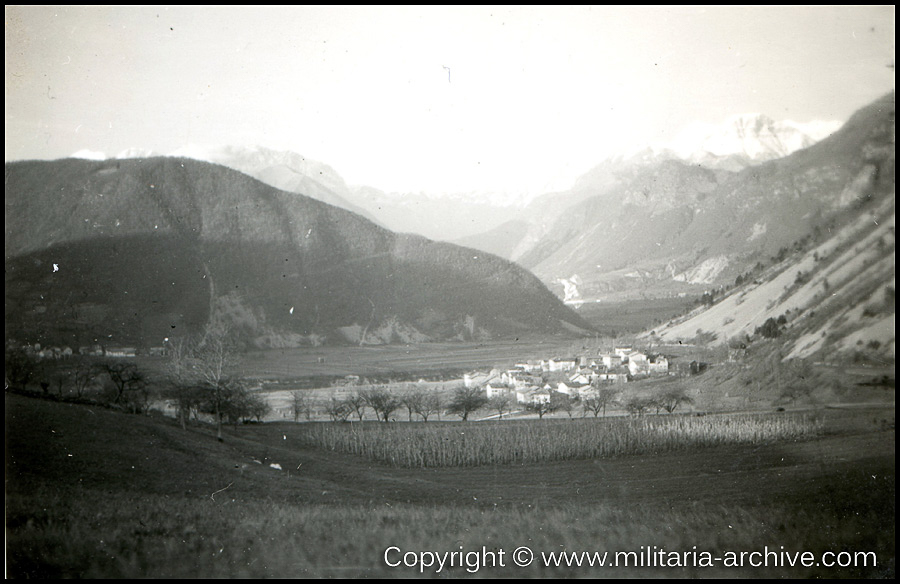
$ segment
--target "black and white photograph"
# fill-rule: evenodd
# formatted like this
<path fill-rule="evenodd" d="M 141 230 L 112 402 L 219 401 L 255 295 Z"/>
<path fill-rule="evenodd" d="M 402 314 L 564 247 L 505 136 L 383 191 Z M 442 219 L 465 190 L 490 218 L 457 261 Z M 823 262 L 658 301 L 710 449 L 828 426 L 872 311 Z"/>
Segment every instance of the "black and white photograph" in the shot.
<path fill-rule="evenodd" d="M 895 6 L 5 6 L 5 576 L 10 579 L 85 578 L 895 578 Z"/>

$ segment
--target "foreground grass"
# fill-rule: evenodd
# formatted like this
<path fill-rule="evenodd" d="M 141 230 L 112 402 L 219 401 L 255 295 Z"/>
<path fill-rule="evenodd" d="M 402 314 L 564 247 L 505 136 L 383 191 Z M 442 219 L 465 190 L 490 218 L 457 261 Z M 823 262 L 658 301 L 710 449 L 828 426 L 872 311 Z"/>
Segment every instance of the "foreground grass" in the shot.
<path fill-rule="evenodd" d="M 690 416 L 660 416 L 633 418 L 527 421 L 513 421 L 472 424 L 321 424 L 303 427 L 300 436 L 311 445 L 358 455 L 393 466 L 415 468 L 535 463 L 592 458 L 604 458 L 673 452 L 730 444 L 752 445 L 770 442 L 808 439 L 821 434 L 824 426 L 821 419 L 812 414 L 765 414 Z"/>
<path fill-rule="evenodd" d="M 403 505 L 320 505 L 298 506 L 269 501 L 234 501 L 224 493 L 205 500 L 86 491 L 61 495 L 43 492 L 9 498 L 7 514 L 7 568 L 9 577 L 118 577 L 319 577 L 416 576 L 415 568 L 386 566 L 383 552 L 391 545 L 405 551 L 505 550 L 507 554 L 525 544 L 536 553 L 566 551 L 639 551 L 653 546 L 668 551 L 707 551 L 717 558 L 729 551 L 780 549 L 795 551 L 875 551 L 878 565 L 865 568 L 727 568 L 723 567 L 565 568 L 546 567 L 539 561 L 526 568 L 515 567 L 507 558 L 505 567 L 489 566 L 478 571 L 479 576 L 611 576 L 628 574 L 646 576 L 746 576 L 819 577 L 852 576 L 884 577 L 893 573 L 893 516 L 873 503 L 893 499 L 893 483 L 884 481 L 861 499 L 858 494 L 841 502 L 847 512 L 836 521 L 833 497 L 818 509 L 805 510 L 791 501 L 762 507 L 686 504 L 677 508 L 618 508 L 605 505 L 588 509 L 565 505 L 492 507 Z M 442 575 L 467 575 L 465 566 L 443 571 Z"/>
<path fill-rule="evenodd" d="M 473 468 L 397 469 L 345 454 L 304 447 L 292 436 L 303 424 L 265 424 L 228 431 L 222 444 L 208 428 L 182 430 L 175 422 L 7 395 L 6 552 L 8 577 L 332 577 L 417 576 L 416 569 L 386 566 L 383 552 L 391 545 L 405 551 L 513 550 L 527 544 L 536 554 L 553 551 L 640 551 L 649 547 L 680 552 L 762 551 L 765 546 L 790 552 L 874 551 L 878 564 L 864 568 L 788 567 L 750 568 L 549 568 L 538 562 L 526 567 L 486 567 L 474 575 L 509 577 L 591 576 L 892 577 L 894 572 L 894 487 L 893 430 L 875 429 L 869 412 L 839 414 L 828 426 L 836 435 L 804 442 L 756 446 L 724 446 L 701 451 L 626 457 L 613 461 L 576 461 Z M 282 462 L 285 472 L 252 463 L 253 458 Z M 468 576 L 465 567 L 451 569 L 450 576 Z"/>

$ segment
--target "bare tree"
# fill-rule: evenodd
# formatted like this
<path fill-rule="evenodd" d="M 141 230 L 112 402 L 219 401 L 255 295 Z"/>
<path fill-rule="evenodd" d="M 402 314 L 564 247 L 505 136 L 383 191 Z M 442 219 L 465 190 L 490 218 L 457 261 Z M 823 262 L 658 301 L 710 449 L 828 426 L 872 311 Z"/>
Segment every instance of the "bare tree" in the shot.
<path fill-rule="evenodd" d="M 301 415 L 305 417 L 306 421 L 310 421 L 315 410 L 311 394 L 310 393 L 298 390 L 291 393 L 292 398 L 291 402 L 293 419 L 296 423 Z"/>
<path fill-rule="evenodd" d="M 377 417 L 385 422 L 390 422 L 390 415 L 401 406 L 401 401 L 382 386 L 378 386 L 368 390 L 361 391 L 360 396 L 365 400 L 366 404 L 374 410 Z"/>
<path fill-rule="evenodd" d="M 529 405 L 528 409 L 538 414 L 540 420 L 547 414 L 572 407 L 571 401 L 568 395 L 552 390 L 550 390 L 549 400 L 540 400 Z"/>
<path fill-rule="evenodd" d="M 191 338 L 177 339 L 170 343 L 169 374 L 174 383 L 181 388 L 198 388 L 206 391 L 210 395 L 211 410 L 215 418 L 217 439 L 222 442 L 222 429 L 223 405 L 226 391 L 235 384 L 227 370 L 232 367 L 237 359 L 237 346 L 227 326 L 211 323 L 206 327 L 201 335 Z"/>
<path fill-rule="evenodd" d="M 37 361 L 33 356 L 24 350 L 20 349 L 7 349 L 5 353 L 5 372 L 6 382 L 8 386 L 18 389 L 25 390 L 30 380 L 36 375 L 38 370 Z"/>
<path fill-rule="evenodd" d="M 488 406 L 493 410 L 498 411 L 498 418 L 502 419 L 504 412 L 509 412 L 510 409 L 511 399 L 508 393 L 504 392 L 493 396 L 488 402 Z"/>
<path fill-rule="evenodd" d="M 365 411 L 367 407 L 366 401 L 360 393 L 358 392 L 345 400 L 351 411 L 353 413 L 357 416 L 361 423 L 365 415 Z"/>
<path fill-rule="evenodd" d="M 89 387 L 95 382 L 98 372 L 97 365 L 83 358 L 81 358 L 76 363 L 74 367 L 72 377 L 77 397 L 81 398 Z"/>
<path fill-rule="evenodd" d="M 333 395 L 332 395 L 329 401 L 326 405 L 323 410 L 333 421 L 345 422 L 353 412 L 353 407 L 344 400 L 340 399 Z"/>
<path fill-rule="evenodd" d="M 607 407 L 613 405 L 617 402 L 619 391 L 611 388 L 600 388 L 595 390 L 589 395 L 582 399 L 582 407 L 584 411 L 592 413 L 596 418 L 602 412 L 605 418 Z"/>
<path fill-rule="evenodd" d="M 533 402 L 527 406 L 527 409 L 534 412 L 538 414 L 540 420 L 545 416 L 545 415 L 554 411 L 552 400 L 539 400 Z"/>
<path fill-rule="evenodd" d="M 803 359 L 792 359 L 785 361 L 780 359 L 773 364 L 772 369 L 775 374 L 776 384 L 779 390 L 779 395 L 774 403 L 781 404 L 791 404 L 803 400 L 814 401 L 814 391 L 822 385 L 820 380 L 818 380 L 810 363 Z"/>
<path fill-rule="evenodd" d="M 681 404 L 691 404 L 695 402 L 687 393 L 686 388 L 671 388 L 664 391 L 656 397 L 656 402 L 671 415 Z"/>
<path fill-rule="evenodd" d="M 264 397 L 258 392 L 250 392 L 250 393 L 246 401 L 247 409 L 247 414 L 260 422 L 262 418 L 270 413 L 271 407 Z"/>
<path fill-rule="evenodd" d="M 143 372 L 139 370 L 136 364 L 121 362 L 109 362 L 104 364 L 104 370 L 113 386 L 115 394 L 112 400 L 114 404 L 127 406 L 137 413 L 144 412 L 149 402 L 149 392 L 147 380 Z"/>
<path fill-rule="evenodd" d="M 576 407 L 576 399 L 563 393 L 558 394 L 556 410 L 559 411 L 564 411 L 571 420 L 573 418 Z"/>
<path fill-rule="evenodd" d="M 602 404 L 603 412 L 603 416 L 606 417 L 607 408 L 618 405 L 621 393 L 621 389 L 612 388 L 606 387 L 608 388 L 601 388 L 598 392 L 598 396 Z"/>
<path fill-rule="evenodd" d="M 401 394 L 399 398 L 401 405 L 405 407 L 408 411 L 408 421 L 412 422 L 412 416 L 419 408 L 419 404 L 424 397 L 424 390 L 412 384 Z"/>
<path fill-rule="evenodd" d="M 243 380 L 229 377 L 221 389 L 220 396 L 219 411 L 223 419 L 237 427 L 239 423 L 255 419 L 259 423 L 264 416 L 268 414 L 271 408 L 265 398 L 260 392 L 251 390 Z M 214 413 L 214 401 L 206 400 L 202 405 L 206 413 Z"/>
<path fill-rule="evenodd" d="M 469 415 L 485 406 L 488 401 L 486 394 L 481 388 L 475 387 L 468 388 L 463 386 L 455 390 L 448 407 L 448 413 L 458 414 L 463 421 L 467 421 Z"/>
<path fill-rule="evenodd" d="M 62 398 L 64 388 L 72 378 L 72 372 L 65 370 L 59 370 L 52 375 L 52 382 L 56 388 L 58 397 Z"/>
<path fill-rule="evenodd" d="M 430 415 L 435 414 L 439 417 L 443 402 L 441 394 L 437 392 L 426 392 L 416 405 L 416 411 L 426 423 Z"/>
<path fill-rule="evenodd" d="M 170 381 L 169 387 L 166 392 L 166 396 L 175 406 L 182 429 L 186 429 L 187 420 L 192 417 L 196 420 L 200 411 L 203 409 L 206 399 L 206 391 L 200 387 L 182 386 Z"/>
<path fill-rule="evenodd" d="M 169 360 L 167 366 L 167 375 L 169 380 L 168 397 L 175 403 L 182 429 L 186 429 L 186 423 L 192 413 L 196 416 L 200 409 L 202 400 L 200 394 L 202 390 L 199 386 L 199 375 L 192 369 L 192 350 L 196 339 L 177 338 L 169 341 L 167 349 Z"/>
<path fill-rule="evenodd" d="M 642 417 L 647 410 L 654 405 L 653 399 L 645 396 L 632 396 L 623 404 L 627 411 L 632 415 Z"/>
<path fill-rule="evenodd" d="M 239 423 L 250 416 L 251 404 L 252 398 L 246 386 L 242 381 L 229 377 L 220 389 L 219 393 L 218 412 L 225 421 L 229 422 L 236 428 Z M 215 413 L 212 407 L 215 402 L 209 402 L 206 404 L 207 409 L 207 413 Z"/>

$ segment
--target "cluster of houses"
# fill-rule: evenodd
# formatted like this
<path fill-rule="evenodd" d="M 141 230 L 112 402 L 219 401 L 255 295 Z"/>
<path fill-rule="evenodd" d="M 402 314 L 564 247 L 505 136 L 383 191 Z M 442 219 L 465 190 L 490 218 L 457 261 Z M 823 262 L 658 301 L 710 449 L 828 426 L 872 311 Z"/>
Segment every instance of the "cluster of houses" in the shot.
<path fill-rule="evenodd" d="M 669 363 L 667 358 L 661 355 L 649 355 L 629 347 L 618 347 L 609 353 L 601 353 L 596 357 L 560 358 L 522 362 L 505 371 L 493 370 L 488 374 L 468 374 L 464 376 L 464 384 L 468 387 L 484 387 L 489 399 L 499 396 L 507 396 L 520 404 L 537 404 L 550 402 L 553 392 L 580 398 L 588 397 L 604 384 L 624 384 L 637 378 L 669 375 Z"/>
<path fill-rule="evenodd" d="M 7 344 L 7 349 L 12 348 L 19 349 L 29 356 L 41 359 L 61 359 L 73 356 L 73 350 L 69 346 L 59 347 L 54 346 L 46 347 L 42 347 L 40 343 L 32 344 L 16 345 L 14 341 Z"/>
<path fill-rule="evenodd" d="M 99 344 L 82 346 L 78 348 L 77 352 L 68 346 L 59 347 L 55 346 L 42 347 L 40 343 L 19 345 L 12 341 L 7 346 L 14 346 L 31 356 L 41 359 L 62 359 L 70 357 L 76 354 L 86 356 L 116 358 L 133 358 L 141 354 L 156 356 L 163 356 L 167 353 L 165 347 L 152 347 L 144 351 L 140 351 L 136 348 L 132 347 L 104 346 Z"/>

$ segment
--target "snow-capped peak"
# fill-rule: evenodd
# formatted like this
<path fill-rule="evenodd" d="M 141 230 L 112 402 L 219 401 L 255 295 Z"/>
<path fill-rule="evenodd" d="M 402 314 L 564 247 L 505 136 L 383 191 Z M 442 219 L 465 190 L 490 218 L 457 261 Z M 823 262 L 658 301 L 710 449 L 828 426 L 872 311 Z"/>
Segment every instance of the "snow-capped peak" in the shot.
<path fill-rule="evenodd" d="M 120 152 L 113 158 L 118 159 L 143 158 L 149 157 L 157 155 L 153 151 L 141 148 L 133 147 Z M 71 158 L 99 161 L 107 160 L 111 158 L 104 152 L 87 149 L 82 149 L 70 155 Z"/>
<path fill-rule="evenodd" d="M 88 160 L 102 161 L 107 159 L 107 155 L 103 152 L 86 149 L 82 149 L 70 155 L 70 158 L 74 158 Z"/>
<path fill-rule="evenodd" d="M 660 150 L 670 150 L 682 159 L 699 162 L 706 158 L 713 157 L 742 156 L 752 163 L 786 156 L 800 149 L 810 146 L 839 129 L 842 124 L 836 121 L 817 121 L 806 123 L 787 121 L 777 122 L 764 115 L 752 113 L 733 116 L 720 125 L 699 122 L 689 125 L 670 143 L 659 147 Z"/>
<path fill-rule="evenodd" d="M 343 179 L 333 168 L 321 162 L 307 158 L 295 152 L 271 149 L 263 146 L 253 145 L 248 146 L 218 145 L 214 146 L 190 144 L 172 152 L 170 156 L 184 157 L 223 165 L 253 176 L 259 176 L 266 173 L 272 174 L 273 169 L 280 169 L 284 172 L 305 176 L 316 181 L 337 193 L 345 193 L 348 189 Z M 287 188 L 281 185 L 274 185 L 280 188 Z"/>
<path fill-rule="evenodd" d="M 120 152 L 116 155 L 116 159 L 146 158 L 157 155 L 151 150 L 134 147 L 128 148 Z"/>

